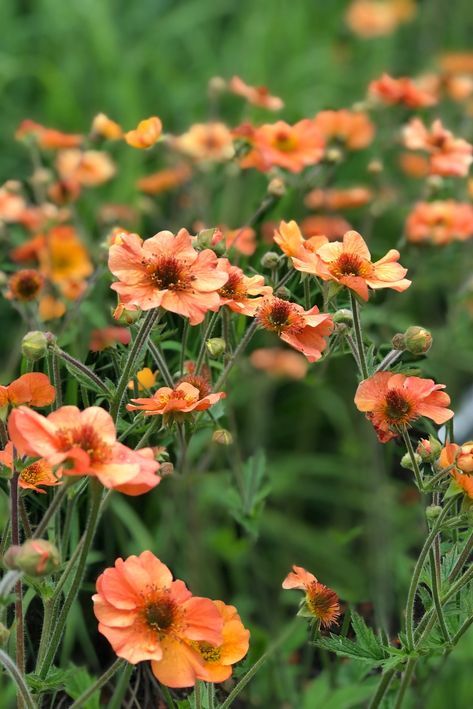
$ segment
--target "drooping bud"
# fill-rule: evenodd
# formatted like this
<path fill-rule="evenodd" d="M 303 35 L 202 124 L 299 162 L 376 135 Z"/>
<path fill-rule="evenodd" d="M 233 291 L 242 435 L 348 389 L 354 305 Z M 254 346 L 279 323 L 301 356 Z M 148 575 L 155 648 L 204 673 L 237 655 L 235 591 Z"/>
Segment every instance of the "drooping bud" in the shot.
<path fill-rule="evenodd" d="M 281 197 L 285 195 L 286 191 L 286 186 L 284 181 L 280 177 L 276 177 L 271 179 L 268 185 L 267 190 L 268 194 L 277 197 Z"/>
<path fill-rule="evenodd" d="M 208 351 L 212 357 L 219 357 L 225 353 L 226 348 L 226 344 L 224 338 L 214 337 L 216 338 L 211 338 L 206 341 L 206 347 Z"/>
<path fill-rule="evenodd" d="M 430 521 L 436 520 L 438 518 L 442 511 L 442 507 L 441 507 L 437 505 L 430 505 L 425 509 L 426 518 Z"/>
<path fill-rule="evenodd" d="M 218 429 L 213 432 L 212 438 L 212 442 L 227 446 L 233 444 L 233 436 L 228 430 L 224 429 Z"/>
<path fill-rule="evenodd" d="M 262 268 L 272 269 L 278 266 L 280 258 L 279 254 L 275 252 L 269 251 L 263 255 L 260 261 Z"/>
<path fill-rule="evenodd" d="M 46 540 L 40 539 L 29 539 L 19 547 L 10 547 L 4 558 L 4 564 L 10 563 L 12 568 L 22 571 L 28 575 L 33 576 L 43 576 L 52 573 L 58 569 L 60 564 L 60 557 L 58 549 L 51 543 Z M 7 562 L 5 559 L 8 556 Z"/>
<path fill-rule="evenodd" d="M 391 341 L 393 349 L 403 351 L 405 350 L 405 345 L 404 334 L 402 333 L 398 333 L 393 336 L 393 337 Z"/>
<path fill-rule="evenodd" d="M 400 464 L 402 468 L 410 470 L 414 470 L 414 466 L 413 462 L 409 453 L 407 453 L 401 458 Z M 419 454 L 415 453 L 414 456 L 416 462 L 418 466 L 423 462 Z"/>
<path fill-rule="evenodd" d="M 48 341 L 45 333 L 41 331 L 30 331 L 22 338 L 21 349 L 22 355 L 29 361 L 33 362 L 39 360 L 45 356 L 46 356 L 48 348 Z"/>
<path fill-rule="evenodd" d="M 288 300 L 291 298 L 292 294 L 290 290 L 286 287 L 284 286 L 280 286 L 274 293 L 275 296 L 284 300 Z"/>
<path fill-rule="evenodd" d="M 421 457 L 422 461 L 429 463 L 435 462 L 439 456 L 442 449 L 442 446 L 439 440 L 434 437 L 435 436 L 430 435 L 428 439 L 420 439 L 416 450 L 417 454 Z"/>
<path fill-rule="evenodd" d="M 164 462 L 160 464 L 159 472 L 160 476 L 164 477 L 173 474 L 174 470 L 174 465 L 170 462 Z"/>
<path fill-rule="evenodd" d="M 353 324 L 353 312 L 349 309 L 344 308 L 336 311 L 333 316 L 333 321 L 336 323 L 341 323 L 349 325 Z"/>
<path fill-rule="evenodd" d="M 404 334 L 405 349 L 411 353 L 417 355 L 424 354 L 428 352 L 432 344 L 432 336 L 430 332 L 424 328 L 417 326 L 410 326 Z"/>

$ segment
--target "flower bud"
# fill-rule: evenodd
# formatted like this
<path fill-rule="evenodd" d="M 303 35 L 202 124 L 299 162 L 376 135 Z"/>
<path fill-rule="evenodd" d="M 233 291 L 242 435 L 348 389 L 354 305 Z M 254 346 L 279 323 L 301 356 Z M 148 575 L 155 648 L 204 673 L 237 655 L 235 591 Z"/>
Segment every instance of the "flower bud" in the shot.
<path fill-rule="evenodd" d="M 441 513 L 443 508 L 437 505 L 431 505 L 427 507 L 425 511 L 426 517 L 429 521 L 436 520 Z"/>
<path fill-rule="evenodd" d="M 400 464 L 402 468 L 410 470 L 414 470 L 414 466 L 413 462 L 409 453 L 406 453 L 402 458 Z M 415 453 L 414 456 L 418 466 L 422 463 L 422 460 L 419 454 Z"/>
<path fill-rule="evenodd" d="M 28 539 L 20 548 L 10 547 L 7 553 L 12 549 L 16 550 L 12 554 L 13 568 L 20 570 L 31 576 L 41 576 L 52 573 L 58 569 L 60 564 L 60 559 L 59 552 L 55 546 L 46 540 L 40 539 Z"/>
<path fill-rule="evenodd" d="M 194 242 L 194 247 L 200 250 L 211 248 L 213 247 L 213 240 L 216 233 L 216 228 L 210 228 L 202 230 L 198 233 Z"/>
<path fill-rule="evenodd" d="M 233 444 L 233 436 L 228 430 L 224 429 L 218 429 L 213 432 L 212 438 L 212 442 L 227 446 Z"/>
<path fill-rule="evenodd" d="M 221 93 L 225 91 L 227 87 L 227 83 L 224 78 L 217 76 L 213 76 L 215 77 L 211 77 L 208 83 L 208 89 L 210 93 L 214 93 L 216 94 Z"/>
<path fill-rule="evenodd" d="M 402 333 L 396 333 L 398 334 L 394 335 L 391 341 L 393 349 L 403 351 L 405 350 L 405 345 L 404 334 Z"/>
<path fill-rule="evenodd" d="M 268 185 L 267 190 L 268 194 L 277 197 L 281 197 L 285 195 L 286 191 L 286 186 L 284 181 L 280 177 L 276 177 L 271 179 Z"/>
<path fill-rule="evenodd" d="M 281 256 L 275 252 L 269 251 L 263 255 L 260 261 L 262 268 L 271 269 L 276 268 L 279 262 Z"/>
<path fill-rule="evenodd" d="M 431 175 L 429 176 L 428 176 L 426 181 L 429 188 L 434 192 L 438 191 L 442 189 L 444 185 L 444 181 L 442 177 L 439 175 Z"/>
<path fill-rule="evenodd" d="M 404 334 L 405 349 L 409 352 L 415 355 L 426 354 L 432 345 L 432 334 L 427 330 L 418 326 L 413 326 L 408 328 Z"/>
<path fill-rule="evenodd" d="M 326 162 L 334 164 L 340 163 L 343 159 L 343 151 L 336 147 L 332 147 L 327 150 L 325 156 Z"/>
<path fill-rule="evenodd" d="M 30 331 L 22 338 L 21 349 L 22 355 L 29 361 L 33 362 L 39 360 L 45 356 L 46 356 L 48 348 L 48 340 L 45 333 L 41 331 Z"/>
<path fill-rule="evenodd" d="M 279 287 L 274 293 L 275 296 L 282 299 L 287 300 L 291 298 L 292 294 L 290 290 L 286 287 L 284 286 Z"/>
<path fill-rule="evenodd" d="M 349 325 L 353 324 L 353 312 L 349 309 L 344 308 L 336 311 L 333 316 L 333 321 L 336 323 L 341 323 Z"/>
<path fill-rule="evenodd" d="M 382 162 L 380 160 L 374 159 L 369 162 L 369 163 L 367 167 L 368 172 L 372 174 L 379 174 L 384 170 L 384 166 Z"/>
<path fill-rule="evenodd" d="M 212 357 L 220 357 L 225 352 L 226 348 L 226 344 L 224 338 L 214 337 L 216 338 L 211 338 L 206 341 L 206 347 L 208 351 Z"/>
<path fill-rule="evenodd" d="M 420 439 L 416 450 L 417 454 L 421 457 L 422 461 L 429 463 L 435 462 L 439 456 L 442 449 L 442 446 L 439 440 L 430 434 L 429 439 Z"/>
<path fill-rule="evenodd" d="M 12 570 L 17 568 L 16 563 L 16 559 L 21 549 L 20 545 L 13 545 L 8 547 L 3 556 L 2 561 L 5 568 Z"/>
<path fill-rule="evenodd" d="M 2 646 L 6 644 L 9 638 L 10 632 L 8 628 L 2 623 L 0 623 L 0 646 Z"/>
<path fill-rule="evenodd" d="M 174 465 L 170 462 L 164 462 L 160 464 L 159 473 L 160 476 L 165 477 L 170 475 L 173 474 L 174 470 Z"/>

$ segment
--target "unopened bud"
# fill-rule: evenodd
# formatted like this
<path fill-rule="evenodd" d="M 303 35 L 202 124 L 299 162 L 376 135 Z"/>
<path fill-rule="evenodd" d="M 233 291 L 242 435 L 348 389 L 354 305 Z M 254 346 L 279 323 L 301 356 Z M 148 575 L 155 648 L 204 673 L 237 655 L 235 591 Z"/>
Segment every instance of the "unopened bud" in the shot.
<path fill-rule="evenodd" d="M 291 292 L 287 287 L 283 286 L 279 287 L 274 293 L 275 296 L 284 300 L 287 300 L 291 298 Z"/>
<path fill-rule="evenodd" d="M 335 164 L 341 162 L 343 158 L 343 152 L 339 148 L 333 147 L 327 150 L 325 156 L 326 161 L 330 163 Z"/>
<path fill-rule="evenodd" d="M 13 545 L 8 547 L 3 556 L 2 561 L 5 568 L 12 570 L 17 568 L 16 563 L 17 556 L 21 549 L 20 545 Z"/>
<path fill-rule="evenodd" d="M 58 549 L 51 543 L 46 540 L 40 539 L 30 539 L 18 548 L 12 547 L 7 552 L 13 549 L 12 558 L 13 567 L 31 576 L 42 576 L 52 573 L 58 569 L 60 565 L 60 558 Z"/>
<path fill-rule="evenodd" d="M 222 77 L 216 76 L 210 79 L 208 83 L 208 88 L 209 92 L 214 93 L 221 93 L 226 90 L 227 86 L 227 82 Z"/>
<path fill-rule="evenodd" d="M 402 333 L 396 333 L 398 334 L 394 335 L 391 341 L 393 349 L 403 351 L 405 350 L 405 345 L 404 334 Z"/>
<path fill-rule="evenodd" d="M 267 193 L 275 197 L 282 197 L 286 192 L 286 186 L 284 181 L 281 178 L 278 177 L 271 179 L 268 185 L 267 189 Z"/>
<path fill-rule="evenodd" d="M 165 477 L 170 475 L 173 474 L 174 470 L 174 465 L 170 462 L 165 462 L 160 464 L 159 472 L 160 476 Z"/>
<path fill-rule="evenodd" d="M 349 325 L 353 324 L 353 314 L 351 310 L 343 308 L 345 309 L 340 309 L 335 312 L 333 316 L 333 321 L 336 323 L 341 323 Z"/>
<path fill-rule="evenodd" d="M 442 177 L 439 175 L 431 175 L 429 176 L 428 176 L 426 181 L 429 188 L 433 191 L 438 191 L 442 189 L 444 185 L 444 181 Z"/>
<path fill-rule="evenodd" d="M 211 338 L 206 341 L 206 347 L 208 351 L 212 357 L 220 357 L 225 352 L 226 348 L 226 344 L 224 338 L 215 337 L 217 338 Z"/>
<path fill-rule="evenodd" d="M 427 330 L 418 326 L 410 326 L 404 334 L 405 349 L 412 354 L 418 355 L 427 353 L 432 344 L 432 334 Z"/>
<path fill-rule="evenodd" d="M 263 255 L 260 261 L 262 268 L 271 269 L 275 268 L 278 265 L 280 258 L 279 254 L 275 252 L 269 251 Z"/>
<path fill-rule="evenodd" d="M 431 505 L 426 508 L 425 512 L 427 520 L 434 520 L 438 518 L 442 511 L 442 507 L 441 507 L 437 505 Z"/>
<path fill-rule="evenodd" d="M 33 362 L 41 359 L 47 354 L 48 346 L 48 341 L 45 333 L 41 331 L 30 331 L 22 338 L 21 349 L 22 355 L 28 360 Z"/>
<path fill-rule="evenodd" d="M 402 468 L 410 470 L 414 470 L 414 464 L 411 457 L 409 453 L 406 453 L 402 458 L 400 464 Z M 418 466 L 422 463 L 421 455 L 414 453 L 414 459 Z"/>
<path fill-rule="evenodd" d="M 430 434 L 429 439 L 420 439 L 419 443 L 416 450 L 417 454 L 421 457 L 422 461 L 426 462 L 431 463 L 435 462 L 439 456 L 442 449 L 442 446 L 439 440 Z"/>
<path fill-rule="evenodd" d="M 212 438 L 212 442 L 227 446 L 233 444 L 233 436 L 228 430 L 224 429 L 218 429 L 213 432 Z"/>
<path fill-rule="evenodd" d="M 212 248 L 214 239 L 217 229 L 213 228 L 203 230 L 198 233 L 194 242 L 194 246 L 198 249 L 205 249 Z"/>
<path fill-rule="evenodd" d="M 384 171 L 384 166 L 382 162 L 378 159 L 374 159 L 369 162 L 369 163 L 367 167 L 368 172 L 372 174 L 379 174 Z"/>
<path fill-rule="evenodd" d="M 9 638 L 10 632 L 6 626 L 2 623 L 0 623 L 0 646 L 2 646 L 6 644 Z"/>

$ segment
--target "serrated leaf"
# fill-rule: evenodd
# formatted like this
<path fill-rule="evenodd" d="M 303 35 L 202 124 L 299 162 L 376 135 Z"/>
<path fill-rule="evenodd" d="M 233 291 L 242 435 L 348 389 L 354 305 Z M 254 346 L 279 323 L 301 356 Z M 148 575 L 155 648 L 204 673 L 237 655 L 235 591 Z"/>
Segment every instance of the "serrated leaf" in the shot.
<path fill-rule="evenodd" d="M 382 657 L 375 658 L 372 653 L 361 647 L 355 642 L 343 636 L 337 636 L 332 634 L 330 637 L 322 637 L 315 641 L 316 646 L 333 652 L 337 655 L 366 663 L 372 668 L 376 667 L 382 664 L 384 660 L 384 652 Z"/>
<path fill-rule="evenodd" d="M 83 667 L 78 667 L 72 665 L 69 670 L 68 678 L 65 684 L 65 691 L 71 698 L 75 700 L 79 698 L 83 692 L 87 690 L 92 685 L 96 678 L 89 674 L 87 670 Z M 82 709 L 100 709 L 100 690 L 98 690 L 85 702 L 81 705 Z"/>
<path fill-rule="evenodd" d="M 45 679 L 34 673 L 26 674 L 26 681 L 31 690 L 36 693 L 50 691 L 56 691 L 64 688 L 69 678 L 70 670 L 65 670 L 55 667 L 51 667 Z"/>
<path fill-rule="evenodd" d="M 382 644 L 371 628 L 367 625 L 362 616 L 354 611 L 352 611 L 351 623 L 356 636 L 357 645 L 367 654 L 372 656 L 374 658 L 384 658 L 386 653 Z"/>

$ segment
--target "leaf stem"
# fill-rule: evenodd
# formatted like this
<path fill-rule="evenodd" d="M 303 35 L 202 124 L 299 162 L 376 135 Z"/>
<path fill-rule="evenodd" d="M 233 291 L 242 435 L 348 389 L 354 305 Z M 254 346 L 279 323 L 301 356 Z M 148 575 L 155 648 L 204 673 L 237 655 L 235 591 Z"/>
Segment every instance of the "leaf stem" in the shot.
<path fill-rule="evenodd" d="M 359 306 L 356 297 L 352 291 L 350 291 L 350 297 L 353 316 L 353 322 L 355 338 L 359 357 L 361 372 L 364 380 L 369 377 L 364 348 Z"/>
<path fill-rule="evenodd" d="M 35 703 L 29 689 L 24 680 L 23 676 L 18 667 L 9 656 L 7 653 L 0 649 L 0 662 L 8 673 L 16 685 L 18 690 L 18 694 L 20 695 L 26 709 L 35 709 Z"/>
<path fill-rule="evenodd" d="M 78 699 L 73 702 L 69 709 L 78 709 L 83 706 L 86 701 L 98 690 L 102 688 L 114 675 L 118 670 L 126 665 L 126 660 L 118 657 L 113 664 L 84 692 L 80 695 Z"/>

